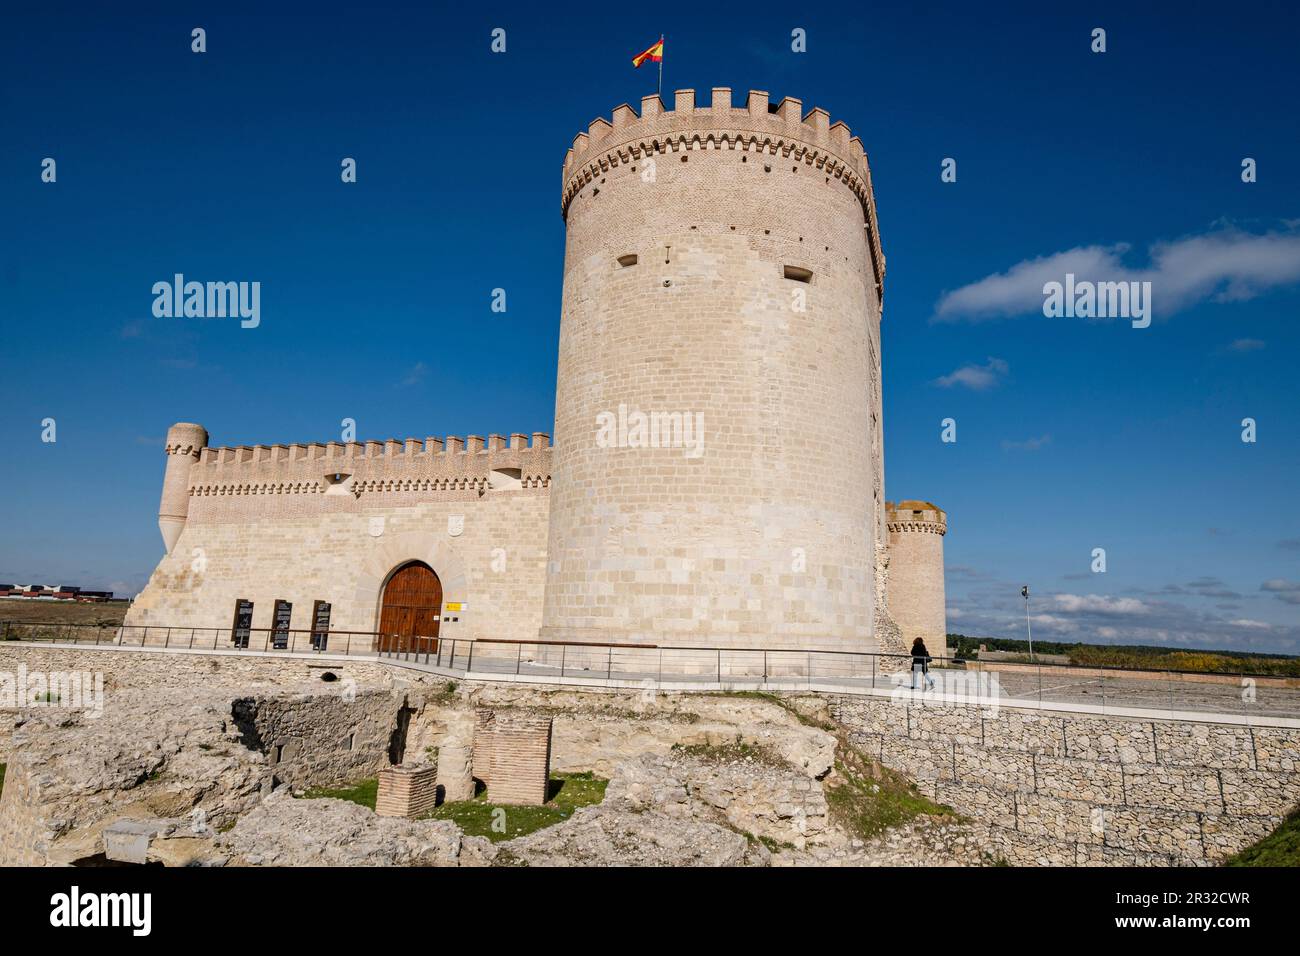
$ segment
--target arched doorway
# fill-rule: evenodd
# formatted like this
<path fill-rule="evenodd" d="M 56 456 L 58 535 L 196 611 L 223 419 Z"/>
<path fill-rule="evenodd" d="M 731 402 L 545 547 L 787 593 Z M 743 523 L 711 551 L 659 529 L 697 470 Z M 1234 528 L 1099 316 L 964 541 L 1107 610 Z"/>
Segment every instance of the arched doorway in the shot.
<path fill-rule="evenodd" d="M 379 650 L 383 652 L 399 652 L 436 653 L 442 602 L 442 584 L 436 573 L 425 562 L 413 561 L 402 566 L 391 575 L 383 590 L 379 629 Z"/>

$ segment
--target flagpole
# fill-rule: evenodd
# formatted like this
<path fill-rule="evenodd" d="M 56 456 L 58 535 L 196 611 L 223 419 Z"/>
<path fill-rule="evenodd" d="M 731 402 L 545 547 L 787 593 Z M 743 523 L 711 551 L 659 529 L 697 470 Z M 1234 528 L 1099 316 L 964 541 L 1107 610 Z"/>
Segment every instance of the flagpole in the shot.
<path fill-rule="evenodd" d="M 664 57 L 664 50 L 662 45 L 664 40 L 664 36 L 661 32 L 659 67 L 659 86 L 657 95 L 661 98 L 662 96 L 662 65 Z"/>

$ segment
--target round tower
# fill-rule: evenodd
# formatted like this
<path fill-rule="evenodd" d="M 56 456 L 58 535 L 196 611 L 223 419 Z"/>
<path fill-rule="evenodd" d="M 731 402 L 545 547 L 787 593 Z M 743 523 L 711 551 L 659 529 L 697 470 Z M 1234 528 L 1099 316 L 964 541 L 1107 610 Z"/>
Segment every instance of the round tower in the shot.
<path fill-rule="evenodd" d="M 566 241 L 543 639 L 601 642 L 871 650 L 876 552 L 884 533 L 880 427 L 879 331 L 883 261 L 866 157 L 859 140 L 820 108 L 803 115 L 800 101 L 787 98 L 775 107 L 757 90 L 733 108 L 730 89 L 714 89 L 709 107 L 696 107 L 692 90 L 677 91 L 672 111 L 656 96 L 643 98 L 641 115 L 625 104 L 578 136 L 564 163 L 562 201 Z"/>
<path fill-rule="evenodd" d="M 188 511 L 188 484 L 191 467 L 198 459 L 208 440 L 208 434 L 202 426 L 190 423 L 176 423 L 168 431 L 165 444 L 167 462 L 159 510 L 159 525 L 167 552 L 171 552 L 184 527 Z"/>
<path fill-rule="evenodd" d="M 935 505 L 924 501 L 903 501 L 896 504 L 888 503 L 886 509 L 890 556 L 887 583 L 888 610 L 901 631 L 908 651 L 916 637 L 922 638 L 932 657 L 946 656 L 946 615 L 943 548 L 943 539 L 947 529 L 947 514 Z"/>

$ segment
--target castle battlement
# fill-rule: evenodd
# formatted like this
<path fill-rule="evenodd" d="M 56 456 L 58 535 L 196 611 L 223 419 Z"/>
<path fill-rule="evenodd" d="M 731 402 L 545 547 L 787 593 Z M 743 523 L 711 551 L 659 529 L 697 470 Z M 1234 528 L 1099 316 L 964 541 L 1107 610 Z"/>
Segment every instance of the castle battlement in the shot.
<path fill-rule="evenodd" d="M 932 533 L 942 536 L 947 533 L 947 513 L 930 502 L 909 500 L 897 503 L 886 502 L 886 528 L 891 533 L 911 532 Z"/>
<path fill-rule="evenodd" d="M 203 448 L 189 475 L 190 495 L 224 493 L 218 489 L 244 489 L 273 487 L 278 491 L 317 492 L 344 485 L 351 491 L 419 490 L 493 486 L 493 474 L 502 485 L 517 478 L 523 488 L 545 487 L 549 483 L 551 452 L 549 435 L 533 432 L 531 445 L 528 436 L 518 432 L 507 438 L 501 435 L 477 436 L 376 441 L 262 445 Z"/>
<path fill-rule="evenodd" d="M 577 134 L 563 164 L 562 214 L 567 221 L 570 205 L 586 185 L 613 169 L 652 155 L 691 150 L 736 150 L 782 157 L 814 167 L 847 186 L 861 203 L 880 295 L 885 269 L 869 165 L 861 140 L 841 120 L 831 124 L 828 112 L 817 107 L 803 115 L 801 101 L 788 97 L 773 106 L 766 91 L 749 91 L 743 107 L 733 107 L 731 88 L 713 88 L 710 106 L 696 106 L 694 89 L 676 90 L 673 110 L 666 110 L 659 94 L 643 97 L 640 115 L 627 103 L 613 110 L 612 122 L 599 117 L 591 121 L 587 132 Z"/>

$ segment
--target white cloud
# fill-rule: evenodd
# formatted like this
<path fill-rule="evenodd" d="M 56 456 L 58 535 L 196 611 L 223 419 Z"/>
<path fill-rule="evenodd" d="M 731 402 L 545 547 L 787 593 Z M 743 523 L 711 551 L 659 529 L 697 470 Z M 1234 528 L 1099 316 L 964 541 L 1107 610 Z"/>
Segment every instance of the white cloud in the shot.
<path fill-rule="evenodd" d="M 1233 341 L 1228 347 L 1230 351 L 1242 353 L 1259 350 L 1265 348 L 1265 342 L 1261 340 L 1252 338 L 1240 338 Z"/>
<path fill-rule="evenodd" d="M 1134 598 L 1114 598 L 1107 596 L 1091 594 L 1087 595 L 1057 594 L 1053 596 L 1058 610 L 1066 613 L 1139 614 L 1145 613 L 1150 609 L 1141 600 Z"/>
<path fill-rule="evenodd" d="M 946 388 L 961 385 L 976 390 L 986 390 L 998 384 L 1009 371 L 1009 364 L 1000 358 L 989 357 L 987 363 L 983 365 L 968 364 L 934 380 L 934 384 Z"/>
<path fill-rule="evenodd" d="M 1017 441 L 1005 440 L 1001 442 L 1001 446 L 1004 451 L 1018 450 L 1029 451 L 1036 451 L 1050 443 L 1051 438 L 1050 434 L 1045 434 L 1035 438 L 1030 438 L 1023 441 Z"/>
<path fill-rule="evenodd" d="M 1300 282 L 1300 231 L 1290 222 L 1278 231 L 1252 235 L 1229 226 L 1175 240 L 1152 243 L 1149 250 L 1149 264 L 1143 268 L 1128 267 L 1122 260 L 1130 248 L 1128 244 L 1083 246 L 1028 260 L 943 295 L 936 305 L 934 321 L 977 321 L 1042 312 L 1044 283 L 1063 280 L 1067 272 L 1075 275 L 1077 281 L 1150 281 L 1155 312 L 1166 316 L 1208 299 L 1221 302 L 1247 300 L 1274 288 Z"/>
<path fill-rule="evenodd" d="M 1260 590 L 1272 593 L 1279 600 L 1289 604 L 1300 605 L 1300 582 L 1294 582 L 1279 578 L 1265 581 L 1261 585 Z"/>

